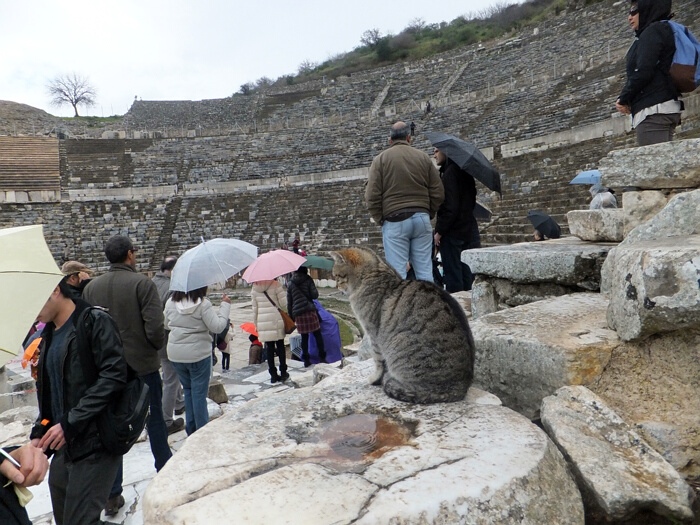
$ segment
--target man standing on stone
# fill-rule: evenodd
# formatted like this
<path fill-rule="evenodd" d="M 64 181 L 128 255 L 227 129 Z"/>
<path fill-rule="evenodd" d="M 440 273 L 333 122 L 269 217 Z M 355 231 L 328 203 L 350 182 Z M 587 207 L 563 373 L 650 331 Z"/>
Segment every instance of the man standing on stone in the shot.
<path fill-rule="evenodd" d="M 159 371 L 160 363 L 158 352 L 165 340 L 162 304 L 155 284 L 145 276 L 136 272 L 136 251 L 129 237 L 118 235 L 110 238 L 105 245 L 105 255 L 111 264 L 109 272 L 92 280 L 86 287 L 82 298 L 92 305 L 104 307 L 115 321 L 120 330 L 126 361 L 144 380 L 149 387 L 150 401 L 150 415 L 147 422 L 148 434 L 157 472 L 161 469 L 172 455 L 167 439 L 168 435 L 162 408 L 162 383 Z M 120 467 L 105 510 L 108 516 L 116 515 L 120 507 L 124 505 L 124 499 L 121 494 L 123 469 Z"/>
<path fill-rule="evenodd" d="M 440 149 L 434 148 L 434 157 L 440 169 L 445 192 L 445 199 L 438 211 L 434 238 L 435 244 L 440 250 L 444 274 L 444 281 L 447 292 L 453 293 L 464 290 L 471 290 L 474 277 L 468 265 L 461 262 L 461 251 L 480 247 L 480 238 L 477 223 L 473 213 L 476 201 L 476 187 L 474 178 L 451 160 Z"/>
<path fill-rule="evenodd" d="M 432 265 L 432 228 L 430 223 L 444 199 L 444 188 L 438 171 L 428 154 L 413 148 L 410 144 L 409 126 L 403 122 L 396 122 L 390 132 L 390 147 L 378 155 L 371 164 L 365 198 L 370 216 L 382 227 L 383 245 L 387 262 L 405 279 L 409 260 L 417 279 L 433 282 Z"/>
<path fill-rule="evenodd" d="M 166 332 L 165 343 L 159 352 L 163 381 L 163 392 L 162 401 L 164 418 L 169 435 L 185 428 L 184 418 L 173 419 L 173 412 L 177 415 L 184 413 L 184 398 L 182 386 L 175 370 L 167 355 L 167 341 L 169 332 Z M 165 257 L 161 264 L 160 271 L 152 278 L 157 288 L 160 299 L 164 308 L 168 298 L 173 294 L 170 290 L 171 274 L 178 258 L 172 254 Z"/>

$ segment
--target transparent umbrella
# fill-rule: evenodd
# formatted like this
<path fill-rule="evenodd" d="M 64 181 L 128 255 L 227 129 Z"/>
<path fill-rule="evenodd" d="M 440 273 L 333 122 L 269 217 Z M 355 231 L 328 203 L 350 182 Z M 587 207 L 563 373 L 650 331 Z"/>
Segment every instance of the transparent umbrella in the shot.
<path fill-rule="evenodd" d="M 0 367 L 18 355 L 23 341 L 40 311 L 63 276 L 47 246 L 43 234 L 43 225 L 8 228 L 0 230 L 0 251 L 3 255 L 0 259 L 0 286 L 6 299 L 0 302 Z"/>
<path fill-rule="evenodd" d="M 201 244 L 185 252 L 178 260 L 172 272 L 170 290 L 187 292 L 216 283 L 224 283 L 230 278 L 256 260 L 258 249 L 254 245 L 238 239 L 221 239 L 203 240 Z"/>

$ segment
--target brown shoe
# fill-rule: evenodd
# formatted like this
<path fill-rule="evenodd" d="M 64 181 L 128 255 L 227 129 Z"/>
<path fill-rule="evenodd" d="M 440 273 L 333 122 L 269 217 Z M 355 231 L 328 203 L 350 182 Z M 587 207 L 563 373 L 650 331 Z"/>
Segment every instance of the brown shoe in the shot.
<path fill-rule="evenodd" d="M 108 499 L 104 510 L 106 516 L 114 516 L 118 514 L 119 509 L 125 505 L 125 500 L 122 494 Z"/>

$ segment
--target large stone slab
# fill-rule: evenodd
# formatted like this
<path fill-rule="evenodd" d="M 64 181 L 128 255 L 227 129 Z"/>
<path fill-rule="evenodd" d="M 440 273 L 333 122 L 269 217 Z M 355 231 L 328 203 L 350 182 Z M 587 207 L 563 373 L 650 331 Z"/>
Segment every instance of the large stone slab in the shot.
<path fill-rule="evenodd" d="M 693 188 L 700 187 L 700 139 L 689 139 L 640 147 L 612 151 L 599 162 L 598 168 L 602 174 L 601 182 L 604 186 L 616 188 L 630 186 L 646 189 Z"/>
<path fill-rule="evenodd" d="M 600 377 L 619 341 L 616 333 L 608 328 L 606 318 L 607 298 L 600 294 L 580 293 L 541 301 L 480 317 L 471 323 L 476 348 L 475 375 L 474 382 L 480 387 L 498 396 L 505 405 L 533 419 L 538 417 L 542 399 L 566 385 L 590 385 Z"/>
<path fill-rule="evenodd" d="M 543 431 L 515 412 L 498 405 L 496 398 L 472 389 L 466 401 L 445 404 L 423 405 L 405 404 L 387 397 L 380 388 L 366 385 L 374 363 L 366 362 L 352 366 L 310 388 L 265 397 L 226 414 L 193 434 L 150 484 L 144 497 L 144 524 L 205 524 L 235 521 L 255 523 L 322 524 L 437 523 L 498 524 L 584 523 L 581 497 L 561 455 Z M 375 418 L 375 423 L 364 428 L 360 421 Z"/>
<path fill-rule="evenodd" d="M 643 338 L 652 334 L 692 328 L 700 328 L 700 234 L 686 237 L 676 237 L 621 245 L 611 253 L 608 271 L 610 298 L 607 316 L 609 326 L 616 331 L 621 339 L 626 341 Z"/>
<path fill-rule="evenodd" d="M 567 220 L 571 234 L 584 241 L 599 242 L 618 242 L 623 240 L 623 229 L 625 212 L 621 209 L 607 209 L 585 210 L 573 210 L 567 213 Z"/>
<path fill-rule="evenodd" d="M 648 523 L 658 516 L 687 522 L 693 518 L 692 503 L 692 490 L 671 465 L 654 450 L 599 397 L 585 387 L 574 386 L 562 388 L 543 400 L 541 412 L 544 427 L 568 460 L 584 496 L 587 518 L 608 522 L 626 520 L 636 523 Z"/>
<path fill-rule="evenodd" d="M 570 286 L 577 286 L 585 290 L 598 290 L 600 285 L 600 270 L 603 262 L 609 251 L 616 244 L 584 242 L 574 236 L 565 238 L 538 242 L 523 243 L 462 251 L 461 261 L 469 265 L 474 273 L 505 279 L 520 283 L 539 283 L 546 282 Z"/>

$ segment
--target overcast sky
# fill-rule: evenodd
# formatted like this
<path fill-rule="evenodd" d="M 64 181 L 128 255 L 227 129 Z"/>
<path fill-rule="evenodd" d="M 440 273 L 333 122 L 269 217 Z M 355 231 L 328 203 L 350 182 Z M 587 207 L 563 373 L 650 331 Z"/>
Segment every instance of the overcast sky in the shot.
<path fill-rule="evenodd" d="M 0 31 L 4 47 L 0 55 L 0 99 L 27 104 L 60 116 L 73 116 L 72 107 L 51 108 L 46 91 L 47 81 L 58 75 L 74 72 L 87 77 L 98 92 L 97 105 L 82 114 L 104 116 L 125 114 L 136 96 L 144 100 L 196 100 L 227 97 L 239 90 L 242 84 L 266 76 L 272 79 L 295 72 L 304 60 L 319 62 L 357 47 L 364 30 L 378 28 L 383 34 L 400 32 L 412 19 L 421 18 L 427 23 L 450 21 L 460 15 L 479 12 L 504 0 L 404 0 L 400 2 L 385 2 L 373 0 L 333 1 L 312 0 L 241 2 L 234 0 L 75 0 L 64 2 L 53 0 L 0 0 Z"/>

